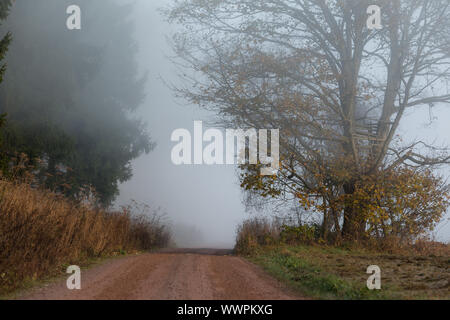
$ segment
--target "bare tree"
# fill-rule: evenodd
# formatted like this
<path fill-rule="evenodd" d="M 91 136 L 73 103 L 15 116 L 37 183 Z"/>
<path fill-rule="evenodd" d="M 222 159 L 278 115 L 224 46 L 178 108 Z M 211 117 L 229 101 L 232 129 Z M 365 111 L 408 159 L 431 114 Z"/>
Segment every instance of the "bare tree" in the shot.
<path fill-rule="evenodd" d="M 166 12 L 170 21 L 183 25 L 184 29 L 173 37 L 179 64 L 195 72 L 184 71 L 183 77 L 191 83 L 185 88 L 176 88 L 179 94 L 193 102 L 217 112 L 222 124 L 266 128 L 270 126 L 281 129 L 281 169 L 276 183 L 284 185 L 284 191 L 296 194 L 301 190 L 312 190 L 322 202 L 331 202 L 342 194 L 354 194 L 357 182 L 365 176 L 406 166 L 432 167 L 450 163 L 447 148 L 438 148 L 421 141 L 406 141 L 397 136 L 398 127 L 408 107 L 431 107 L 437 104 L 450 104 L 448 81 L 450 77 L 450 2 L 445 0 L 206 0 L 179 0 Z M 365 230 L 366 220 L 350 203 L 342 208 L 343 220 L 342 233 L 351 238 Z M 369 5 L 379 5 L 382 13 L 382 29 L 370 30 L 367 25 Z M 338 227 L 339 213 L 334 211 L 333 216 Z"/>

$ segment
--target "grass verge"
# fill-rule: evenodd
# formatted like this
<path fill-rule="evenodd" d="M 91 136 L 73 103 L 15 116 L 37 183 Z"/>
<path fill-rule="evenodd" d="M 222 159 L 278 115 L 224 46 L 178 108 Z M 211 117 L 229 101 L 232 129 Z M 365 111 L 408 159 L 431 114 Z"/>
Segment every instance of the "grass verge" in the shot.
<path fill-rule="evenodd" d="M 258 247 L 247 258 L 264 269 L 278 279 L 305 296 L 317 299 L 353 299 L 357 300 L 386 299 L 450 299 L 450 288 L 449 284 L 450 274 L 450 260 L 448 256 L 428 256 L 396 255 L 344 249 L 334 247 L 298 245 L 277 245 L 273 246 Z M 366 272 L 368 265 L 378 265 L 381 269 L 381 290 L 367 290 L 366 281 L 369 276 Z"/>

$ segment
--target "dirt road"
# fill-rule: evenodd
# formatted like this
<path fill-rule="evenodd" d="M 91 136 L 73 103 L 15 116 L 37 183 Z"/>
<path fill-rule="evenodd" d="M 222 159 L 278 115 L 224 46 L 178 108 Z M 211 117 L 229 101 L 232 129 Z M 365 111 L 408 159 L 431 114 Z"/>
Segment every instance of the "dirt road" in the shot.
<path fill-rule="evenodd" d="M 179 249 L 122 258 L 109 261 L 104 264 L 82 272 L 81 281 L 82 290 L 68 290 L 65 280 L 35 290 L 20 298 L 25 299 L 56 300 L 60 299 L 77 300 L 81 299 L 86 300 L 134 299 L 139 300 L 185 300 L 207 300 L 216 299 L 223 300 L 238 299 L 258 300 L 273 299 L 302 299 L 294 294 L 289 292 L 279 283 L 266 274 L 259 268 L 241 258 L 229 255 L 229 250 L 198 249 L 194 250 Z"/>

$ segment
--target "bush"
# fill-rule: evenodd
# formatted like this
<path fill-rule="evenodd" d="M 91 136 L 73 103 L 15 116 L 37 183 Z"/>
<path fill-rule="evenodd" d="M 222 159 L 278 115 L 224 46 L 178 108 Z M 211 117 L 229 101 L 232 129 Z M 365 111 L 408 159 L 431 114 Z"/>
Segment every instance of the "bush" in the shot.
<path fill-rule="evenodd" d="M 238 228 L 235 249 L 238 254 L 249 255 L 255 252 L 259 246 L 264 246 L 282 243 L 285 244 L 310 244 L 316 241 L 320 238 L 320 226 L 316 225 L 302 225 L 300 226 L 280 225 L 275 221 L 271 221 L 265 218 L 253 218 L 244 221 Z"/>
<path fill-rule="evenodd" d="M 267 245 L 276 243 L 279 239 L 279 227 L 274 223 L 269 222 L 267 219 L 256 218 L 252 218 L 244 221 L 238 228 L 235 249 L 235 251 L 239 254 L 247 255 L 252 253 L 256 250 L 258 246 Z"/>
<path fill-rule="evenodd" d="M 281 229 L 280 237 L 282 242 L 288 244 L 299 244 L 301 243 L 310 244 L 316 240 L 317 231 L 317 227 L 314 225 L 289 226 L 288 226 L 284 225 Z"/>
<path fill-rule="evenodd" d="M 6 293 L 17 288 L 28 279 L 36 279 L 61 271 L 61 266 L 69 264 L 80 264 L 92 258 L 130 251 L 139 250 L 146 250 L 167 245 L 170 238 L 169 231 L 158 214 L 148 215 L 133 215 L 131 206 L 117 212 L 109 212 L 83 204 L 73 202 L 46 190 L 32 189 L 30 184 L 0 180 L 0 294 Z"/>
<path fill-rule="evenodd" d="M 264 246 L 277 245 L 327 245 L 331 244 L 345 250 L 362 250 L 370 252 L 380 252 L 390 254 L 424 255 L 445 256 L 450 256 L 450 244 L 430 240 L 429 238 L 423 237 L 417 240 L 412 244 L 403 242 L 401 237 L 391 235 L 383 238 L 369 238 L 362 241 L 341 241 L 338 245 L 332 241 L 328 243 L 321 238 L 321 226 L 317 224 L 291 225 L 280 225 L 275 220 L 271 220 L 264 218 L 253 218 L 244 221 L 238 228 L 237 231 L 235 250 L 237 254 L 248 255 L 253 255 L 258 253 L 258 249 Z M 328 237 L 335 237 L 337 233 L 330 233 Z"/>

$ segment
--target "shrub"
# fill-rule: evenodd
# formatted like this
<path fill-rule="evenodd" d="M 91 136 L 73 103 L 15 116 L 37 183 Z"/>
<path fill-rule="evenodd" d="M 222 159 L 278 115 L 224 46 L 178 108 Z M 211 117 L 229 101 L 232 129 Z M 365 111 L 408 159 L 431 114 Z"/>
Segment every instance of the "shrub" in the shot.
<path fill-rule="evenodd" d="M 248 255 L 254 253 L 259 246 L 264 246 L 282 243 L 287 244 L 311 244 L 320 238 L 320 226 L 316 225 L 302 225 L 298 226 L 284 225 L 279 225 L 275 220 L 271 221 L 266 218 L 253 218 L 244 221 L 238 228 L 235 249 L 238 254 Z"/>
<path fill-rule="evenodd" d="M 288 244 L 296 244 L 303 243 L 310 244 L 316 240 L 317 229 L 315 225 L 311 225 L 291 226 L 284 225 L 281 229 L 280 237 L 282 242 Z"/>
<path fill-rule="evenodd" d="M 15 289 L 28 279 L 35 279 L 61 271 L 61 266 L 69 264 L 80 264 L 92 258 L 135 250 L 147 250 L 157 247 L 164 247 L 170 239 L 169 231 L 163 222 L 161 216 L 156 213 L 149 215 L 142 214 L 138 215 L 133 214 L 132 207 L 128 207 L 116 212 L 109 212 L 81 203 L 76 203 L 46 190 L 33 189 L 29 184 L 21 182 L 11 182 L 0 179 L 0 295 Z"/>
<path fill-rule="evenodd" d="M 276 243 L 279 239 L 279 228 L 276 223 L 270 222 L 266 219 L 262 218 L 253 218 L 244 221 L 238 228 L 236 241 L 235 250 L 238 254 L 242 254 L 246 255 L 250 254 L 256 250 L 258 246 L 271 244 Z"/>

